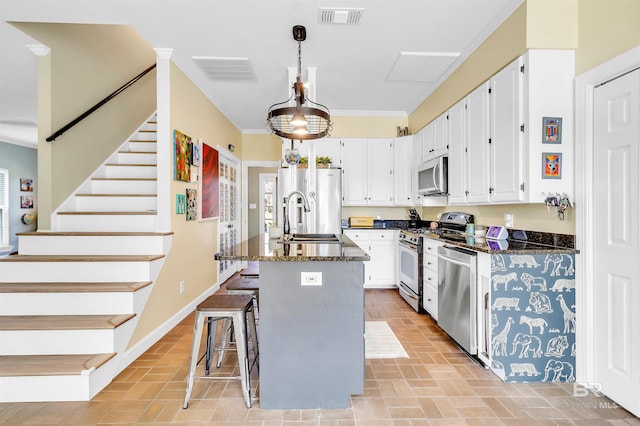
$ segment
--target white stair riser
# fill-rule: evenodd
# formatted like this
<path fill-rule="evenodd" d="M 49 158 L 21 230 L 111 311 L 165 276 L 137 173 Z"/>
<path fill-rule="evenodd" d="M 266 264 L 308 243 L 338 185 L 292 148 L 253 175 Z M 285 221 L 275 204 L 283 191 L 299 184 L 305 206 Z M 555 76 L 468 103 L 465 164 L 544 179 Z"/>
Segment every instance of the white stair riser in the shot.
<path fill-rule="evenodd" d="M 97 315 L 141 313 L 153 286 L 149 285 L 135 292 L 114 292 L 108 293 L 104 292 L 60 293 L 11 293 L 3 294 L 0 300 L 0 315 Z"/>
<path fill-rule="evenodd" d="M 91 183 L 91 193 L 98 194 L 157 194 L 157 180 L 93 180 Z"/>
<path fill-rule="evenodd" d="M 119 235 L 105 236 L 94 235 L 90 236 L 52 235 L 26 235 L 19 237 L 19 254 L 28 255 L 72 255 L 76 254 L 95 255 L 138 255 L 161 254 L 165 253 L 165 236 L 160 235 L 140 236 Z"/>
<path fill-rule="evenodd" d="M 73 401 L 88 401 L 110 383 L 116 373 L 118 365 L 118 356 L 97 369 L 89 371 L 84 374 L 69 376 L 26 376 L 0 377 L 0 402 L 20 402 Z"/>
<path fill-rule="evenodd" d="M 157 175 L 157 167 L 153 166 L 117 166 L 110 165 L 106 166 L 105 177 L 112 178 L 155 178 Z"/>
<path fill-rule="evenodd" d="M 141 129 L 141 131 L 138 131 L 136 135 L 135 135 L 130 139 L 135 140 L 157 140 L 157 129 L 154 128 L 156 127 L 149 126 L 149 128 Z M 142 130 L 146 130 L 147 131 L 142 131 Z"/>
<path fill-rule="evenodd" d="M 77 196 L 75 201 L 76 211 L 105 212 L 105 211 L 114 212 L 118 211 L 125 212 L 134 212 L 155 211 L 157 207 L 157 198 L 154 194 L 147 196 Z"/>
<path fill-rule="evenodd" d="M 149 152 L 150 153 L 133 153 L 119 152 L 117 155 L 117 163 L 122 164 L 157 164 L 157 154 Z"/>
<path fill-rule="evenodd" d="M 156 215 L 57 215 L 56 220 L 56 230 L 62 232 L 78 232 L 82 231 L 91 232 L 155 232 L 157 219 Z"/>
<path fill-rule="evenodd" d="M 150 140 L 148 141 L 129 141 L 128 146 L 129 151 L 143 152 L 148 152 L 157 153 L 157 144 L 156 140 Z"/>
<path fill-rule="evenodd" d="M 55 354 L 59 355 L 70 354 L 89 354 L 119 352 L 124 352 L 126 343 L 130 335 L 131 326 L 127 322 L 115 329 L 73 330 L 37 330 L 15 331 L 0 331 L 0 355 L 44 355 Z"/>
<path fill-rule="evenodd" d="M 1 262 L 0 267 L 0 275 L 5 282 L 89 282 L 146 281 L 151 280 L 151 262 Z"/>

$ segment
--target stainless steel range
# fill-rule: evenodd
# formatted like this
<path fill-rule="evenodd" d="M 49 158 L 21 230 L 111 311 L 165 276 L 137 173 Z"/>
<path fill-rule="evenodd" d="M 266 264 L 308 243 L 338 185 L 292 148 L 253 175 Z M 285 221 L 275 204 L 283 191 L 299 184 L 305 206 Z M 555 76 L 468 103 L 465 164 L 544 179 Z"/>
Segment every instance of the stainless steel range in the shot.
<path fill-rule="evenodd" d="M 423 238 L 422 234 L 433 232 L 427 228 L 418 228 L 414 229 L 407 229 L 399 231 L 399 242 L 398 246 L 399 252 L 399 294 L 417 312 L 424 313 L 423 302 Z"/>

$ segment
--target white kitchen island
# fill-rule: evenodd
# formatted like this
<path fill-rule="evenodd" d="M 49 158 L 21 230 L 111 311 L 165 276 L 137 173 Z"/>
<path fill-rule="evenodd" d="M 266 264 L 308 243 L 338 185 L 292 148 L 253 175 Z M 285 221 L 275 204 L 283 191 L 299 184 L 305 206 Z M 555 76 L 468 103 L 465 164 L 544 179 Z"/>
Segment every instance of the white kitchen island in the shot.
<path fill-rule="evenodd" d="M 370 257 L 348 238 L 340 235 L 338 242 L 279 244 L 262 236 L 253 238 L 216 256 L 216 260 L 248 260 L 259 261 L 260 278 L 259 335 L 260 373 L 259 396 L 261 409 L 307 409 L 324 408 L 337 409 L 350 407 L 350 395 L 362 394 L 364 389 L 364 262 Z"/>

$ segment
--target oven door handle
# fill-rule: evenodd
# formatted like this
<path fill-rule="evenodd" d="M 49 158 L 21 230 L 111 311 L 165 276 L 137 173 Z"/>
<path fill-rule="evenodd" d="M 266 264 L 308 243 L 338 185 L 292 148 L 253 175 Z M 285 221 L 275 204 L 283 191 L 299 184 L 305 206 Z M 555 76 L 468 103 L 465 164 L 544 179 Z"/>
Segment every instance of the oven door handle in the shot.
<path fill-rule="evenodd" d="M 399 247 L 402 249 L 403 248 L 408 249 L 411 251 L 417 252 L 418 250 L 418 246 L 410 244 L 404 243 L 399 243 Z"/>
<path fill-rule="evenodd" d="M 403 287 L 404 282 L 399 285 L 399 291 L 401 292 L 413 300 L 418 301 L 419 299 L 417 296 L 408 292 Z"/>

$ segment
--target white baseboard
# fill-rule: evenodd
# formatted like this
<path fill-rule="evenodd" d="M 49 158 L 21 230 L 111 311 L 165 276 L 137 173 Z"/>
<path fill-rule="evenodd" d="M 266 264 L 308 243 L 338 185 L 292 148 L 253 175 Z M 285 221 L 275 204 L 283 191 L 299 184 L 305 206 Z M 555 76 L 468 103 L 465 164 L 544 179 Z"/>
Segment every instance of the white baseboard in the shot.
<path fill-rule="evenodd" d="M 195 310 L 198 304 L 220 289 L 220 284 L 217 283 L 208 290 L 202 294 L 164 323 L 146 336 L 140 341 L 130 348 L 122 355 L 118 369 L 114 375 L 114 378 L 163 337 L 186 317 Z"/>

